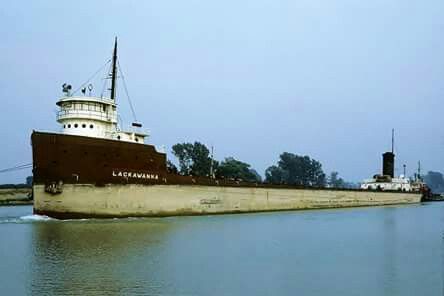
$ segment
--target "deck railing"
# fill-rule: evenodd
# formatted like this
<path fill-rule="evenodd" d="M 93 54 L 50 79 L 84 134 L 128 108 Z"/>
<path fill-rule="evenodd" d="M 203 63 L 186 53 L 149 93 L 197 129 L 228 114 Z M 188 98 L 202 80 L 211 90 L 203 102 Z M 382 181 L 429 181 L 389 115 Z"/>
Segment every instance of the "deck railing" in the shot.
<path fill-rule="evenodd" d="M 102 111 L 80 110 L 62 110 L 57 112 L 57 120 L 73 118 L 90 119 L 92 119 L 113 122 L 117 122 L 117 117 L 115 112 L 110 113 L 100 112 Z"/>

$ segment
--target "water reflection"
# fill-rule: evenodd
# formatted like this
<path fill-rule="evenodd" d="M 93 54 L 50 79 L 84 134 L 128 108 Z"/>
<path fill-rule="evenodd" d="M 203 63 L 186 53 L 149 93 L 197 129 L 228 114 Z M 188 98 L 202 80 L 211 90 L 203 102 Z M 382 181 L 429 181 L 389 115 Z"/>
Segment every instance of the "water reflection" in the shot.
<path fill-rule="evenodd" d="M 30 252 L 34 255 L 29 268 L 32 277 L 31 286 L 32 294 L 39 295 L 55 294 L 72 295 L 88 294 L 101 295 L 121 295 L 130 289 L 132 294 L 142 294 L 159 292 L 159 282 L 156 278 L 156 272 L 159 268 L 158 256 L 162 251 L 163 240 L 171 229 L 171 224 L 160 221 L 154 221 L 140 220 L 142 221 L 64 222 L 42 223 L 35 224 Z"/>
<path fill-rule="evenodd" d="M 369 208 L 238 215 L 128 220 L 51 221 L 39 222 L 32 221 L 12 223 L 0 221 L 0 237 L 5 238 L 0 245 L 0 276 L 7 283 L 1 287 L 5 295 L 37 295 L 148 295 L 391 295 L 439 295 L 443 290 L 444 203 L 421 206 Z M 3 216 L 11 217 L 9 209 Z"/>
<path fill-rule="evenodd" d="M 441 279 L 442 295 L 444 295 L 444 215 L 444 211 L 440 211 L 440 225 L 443 225 L 443 226 L 441 229 L 441 253 L 441 267 L 442 265 L 441 274 Z"/>
<path fill-rule="evenodd" d="M 396 295 L 396 285 L 393 283 L 397 283 L 398 279 L 397 277 L 396 262 L 397 237 L 396 224 L 396 208 L 386 208 L 384 212 L 382 227 L 382 252 L 383 256 L 382 265 L 382 276 L 381 280 L 383 284 L 383 293 L 387 296 Z"/>

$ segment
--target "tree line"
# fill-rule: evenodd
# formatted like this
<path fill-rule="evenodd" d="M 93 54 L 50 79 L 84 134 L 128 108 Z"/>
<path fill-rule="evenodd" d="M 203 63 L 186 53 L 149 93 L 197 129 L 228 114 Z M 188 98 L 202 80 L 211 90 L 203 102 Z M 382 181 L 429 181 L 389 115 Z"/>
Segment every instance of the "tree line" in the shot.
<path fill-rule="evenodd" d="M 429 171 L 423 178 L 424 182 L 429 186 L 433 193 L 444 193 L 444 178 L 442 173 L 433 171 Z"/>
<path fill-rule="evenodd" d="M 267 168 L 265 172 L 265 179 L 263 180 L 256 170 L 252 168 L 250 164 L 236 159 L 232 157 L 227 157 L 221 161 L 212 159 L 209 149 L 203 144 L 199 142 L 192 143 L 179 143 L 172 146 L 172 152 L 178 161 L 178 167 L 171 161 L 167 162 L 168 171 L 184 175 L 205 176 L 217 178 L 225 178 L 253 182 L 263 182 L 271 184 L 282 184 L 321 187 L 326 186 L 338 188 L 343 188 L 351 185 L 340 178 L 337 172 L 333 172 L 327 177 L 322 168 L 322 164 L 318 161 L 307 156 L 302 156 L 287 152 L 281 154 L 277 163 Z"/>
<path fill-rule="evenodd" d="M 203 144 L 199 142 L 192 143 L 181 143 L 175 144 L 172 148 L 172 153 L 177 157 L 179 164 L 179 169 L 170 161 L 167 162 L 167 166 L 169 171 L 185 175 L 206 176 L 220 178 L 227 178 L 247 181 L 250 182 L 261 182 L 261 176 L 247 163 L 237 160 L 232 157 L 228 157 L 221 161 L 220 162 L 211 158 L 209 149 Z"/>

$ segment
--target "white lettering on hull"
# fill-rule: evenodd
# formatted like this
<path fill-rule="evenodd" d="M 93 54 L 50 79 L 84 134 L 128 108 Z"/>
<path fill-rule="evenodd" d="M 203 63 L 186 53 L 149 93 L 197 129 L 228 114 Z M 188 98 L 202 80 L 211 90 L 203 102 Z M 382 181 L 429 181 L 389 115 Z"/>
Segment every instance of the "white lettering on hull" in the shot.
<path fill-rule="evenodd" d="M 112 170 L 112 176 L 115 177 L 133 178 L 137 179 L 141 179 L 158 180 L 159 178 L 160 177 L 156 174 L 147 173 L 139 172 L 119 171 Z"/>

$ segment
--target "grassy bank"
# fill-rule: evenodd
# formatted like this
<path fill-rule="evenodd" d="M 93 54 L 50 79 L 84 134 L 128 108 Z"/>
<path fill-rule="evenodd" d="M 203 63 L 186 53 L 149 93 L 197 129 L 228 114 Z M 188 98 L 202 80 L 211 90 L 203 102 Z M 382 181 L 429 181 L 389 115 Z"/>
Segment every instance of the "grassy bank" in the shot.
<path fill-rule="evenodd" d="M 3 188 L 1 189 L 0 190 L 0 206 L 15 205 L 29 205 L 33 203 L 33 202 L 31 198 L 31 192 L 32 192 L 31 188 Z"/>

